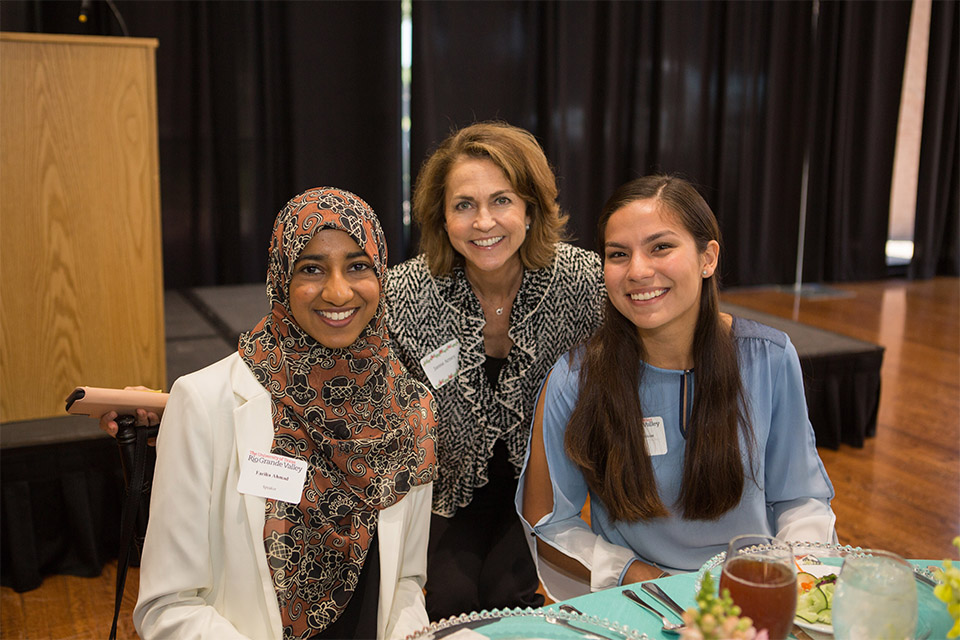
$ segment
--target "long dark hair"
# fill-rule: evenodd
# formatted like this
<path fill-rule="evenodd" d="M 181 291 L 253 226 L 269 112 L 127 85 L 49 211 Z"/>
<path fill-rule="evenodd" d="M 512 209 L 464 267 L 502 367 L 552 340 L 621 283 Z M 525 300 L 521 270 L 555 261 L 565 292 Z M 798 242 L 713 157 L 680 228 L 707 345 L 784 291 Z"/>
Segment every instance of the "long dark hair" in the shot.
<path fill-rule="evenodd" d="M 579 398 L 566 429 L 565 442 L 566 454 L 580 467 L 591 490 L 598 495 L 614 520 L 635 521 L 667 516 L 669 512 L 661 500 L 645 442 L 639 393 L 646 350 L 635 326 L 607 300 L 605 322 L 586 344 L 579 382 Z M 676 507 L 687 519 L 714 520 L 740 503 L 746 479 L 739 438 L 741 430 L 748 444 L 754 439 L 746 409 L 733 334 L 720 319 L 718 276 L 716 270 L 710 278 L 704 278 L 692 348 L 696 386 L 686 445 L 682 483 Z M 701 254 L 712 239 L 720 243 L 720 231 L 712 211 L 694 187 L 684 179 L 655 174 L 622 185 L 605 204 L 598 223 L 598 243 L 603 256 L 607 223 L 612 214 L 633 201 L 655 199 L 663 211 L 675 216 L 693 238 Z M 749 473 L 753 477 L 752 451 L 747 446 Z"/>

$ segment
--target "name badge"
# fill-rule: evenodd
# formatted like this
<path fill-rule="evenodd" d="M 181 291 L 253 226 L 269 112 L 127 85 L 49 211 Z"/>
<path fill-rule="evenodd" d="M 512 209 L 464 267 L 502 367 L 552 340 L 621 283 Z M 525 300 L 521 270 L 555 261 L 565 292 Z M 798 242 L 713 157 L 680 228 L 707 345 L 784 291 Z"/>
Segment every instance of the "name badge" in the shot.
<path fill-rule="evenodd" d="M 237 489 L 241 493 L 295 504 L 299 503 L 303 490 L 308 462 L 295 458 L 250 450 L 242 463 Z"/>
<path fill-rule="evenodd" d="M 454 378 L 458 370 L 458 363 L 460 344 L 458 340 L 454 338 L 421 359 L 420 363 L 434 389 L 439 389 Z"/>
<path fill-rule="evenodd" d="M 644 434 L 648 455 L 654 456 L 667 454 L 668 449 L 665 434 L 664 422 L 662 417 L 644 417 L 643 424 Z"/>

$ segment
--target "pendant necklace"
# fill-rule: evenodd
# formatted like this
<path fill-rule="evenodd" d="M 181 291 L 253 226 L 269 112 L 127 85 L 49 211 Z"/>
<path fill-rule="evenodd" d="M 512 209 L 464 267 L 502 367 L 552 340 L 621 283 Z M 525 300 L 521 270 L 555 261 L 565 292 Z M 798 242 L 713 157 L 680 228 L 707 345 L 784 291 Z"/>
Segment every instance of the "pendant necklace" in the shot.
<path fill-rule="evenodd" d="M 508 301 L 512 300 L 516 295 L 520 287 L 520 283 L 522 283 L 522 271 L 521 273 L 520 282 L 518 282 L 511 293 L 507 298 Z M 477 297 L 482 303 L 486 303 L 486 299 L 480 293 L 477 287 L 471 283 L 471 287 Z M 501 317 L 506 306 L 506 303 L 494 308 L 495 314 Z"/>

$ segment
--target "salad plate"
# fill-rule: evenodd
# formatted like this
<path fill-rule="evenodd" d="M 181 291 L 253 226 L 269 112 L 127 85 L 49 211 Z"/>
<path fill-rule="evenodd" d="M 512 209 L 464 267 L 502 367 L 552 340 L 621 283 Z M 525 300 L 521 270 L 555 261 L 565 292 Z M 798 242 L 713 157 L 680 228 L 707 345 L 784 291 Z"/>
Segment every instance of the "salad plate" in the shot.
<path fill-rule="evenodd" d="M 605 638 L 611 640 L 650 640 L 649 636 L 617 622 L 588 615 L 550 609 L 526 609 L 480 611 L 463 614 L 435 622 L 408 636 L 405 640 L 516 640 L 540 639 L 545 640 L 568 640 Z"/>
<path fill-rule="evenodd" d="M 811 575 L 818 579 L 831 575 L 837 576 L 840 570 L 839 566 L 823 564 L 804 564 L 801 560 L 800 568 L 803 572 Z M 833 630 L 832 624 L 817 622 L 810 622 L 797 616 L 794 621 L 797 625 L 806 630 L 824 634 L 833 635 Z M 832 589 L 826 596 L 826 608 L 832 611 Z M 798 613 L 800 613 L 803 595 L 798 596 Z"/>

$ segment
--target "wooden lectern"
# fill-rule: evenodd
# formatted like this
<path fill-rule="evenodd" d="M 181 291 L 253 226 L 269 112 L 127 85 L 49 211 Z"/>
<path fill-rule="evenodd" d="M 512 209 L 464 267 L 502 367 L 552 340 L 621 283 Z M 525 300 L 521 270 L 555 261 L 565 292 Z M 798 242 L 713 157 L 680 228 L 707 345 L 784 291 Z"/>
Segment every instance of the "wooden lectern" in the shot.
<path fill-rule="evenodd" d="M 78 385 L 109 387 L 142 384 L 159 389 L 165 385 L 165 355 L 155 65 L 156 39 L 0 33 L 0 324 L 0 419 L 2 423 L 65 416 L 65 398 Z"/>

